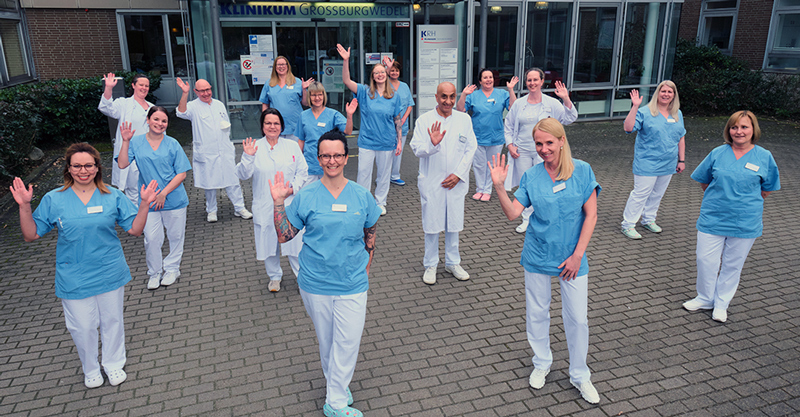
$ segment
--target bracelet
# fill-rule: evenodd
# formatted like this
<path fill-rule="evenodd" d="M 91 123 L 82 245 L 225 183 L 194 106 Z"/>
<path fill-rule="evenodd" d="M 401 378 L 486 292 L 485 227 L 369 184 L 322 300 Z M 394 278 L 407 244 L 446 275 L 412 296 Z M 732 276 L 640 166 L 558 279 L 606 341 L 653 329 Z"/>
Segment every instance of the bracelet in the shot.
<path fill-rule="evenodd" d="M 678 163 L 686 163 L 682 160 L 678 160 Z"/>

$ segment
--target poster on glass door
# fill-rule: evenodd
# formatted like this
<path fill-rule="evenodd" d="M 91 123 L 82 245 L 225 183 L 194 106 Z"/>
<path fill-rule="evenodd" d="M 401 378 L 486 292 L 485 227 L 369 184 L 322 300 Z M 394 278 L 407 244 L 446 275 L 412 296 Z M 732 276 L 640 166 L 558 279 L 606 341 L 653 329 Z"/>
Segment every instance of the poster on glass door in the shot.
<path fill-rule="evenodd" d="M 435 95 L 437 86 L 442 82 L 452 82 L 457 88 L 459 47 L 458 40 L 458 25 L 417 25 L 418 40 L 417 57 L 417 73 L 418 111 L 420 115 L 436 107 Z"/>

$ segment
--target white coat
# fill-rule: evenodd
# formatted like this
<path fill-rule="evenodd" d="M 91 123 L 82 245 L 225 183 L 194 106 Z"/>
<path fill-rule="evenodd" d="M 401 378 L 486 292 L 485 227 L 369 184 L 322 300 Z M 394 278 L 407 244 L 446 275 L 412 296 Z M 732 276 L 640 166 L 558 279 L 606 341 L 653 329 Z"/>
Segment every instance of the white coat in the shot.
<path fill-rule="evenodd" d="M 176 110 L 177 117 L 190 120 L 192 124 L 193 146 L 193 155 L 192 160 L 194 183 L 195 187 L 205 189 L 219 189 L 239 185 L 239 181 L 234 172 L 235 162 L 235 148 L 230 139 L 231 123 L 224 104 L 213 98 L 210 104 L 203 102 L 199 98 L 187 103 L 186 113 Z"/>
<path fill-rule="evenodd" d="M 274 225 L 273 202 L 268 181 L 274 181 L 275 174 L 280 170 L 284 175 L 284 180 L 291 183 L 294 193 L 284 201 L 287 207 L 307 180 L 308 167 L 302 152 L 297 143 L 289 139 L 279 138 L 277 143 L 273 149 L 264 137 L 256 141 L 257 150 L 254 156 L 243 153 L 241 160 L 235 167 L 235 173 L 238 178 L 244 180 L 252 177 L 253 195 L 253 202 L 252 207 L 256 246 L 256 255 L 258 260 L 264 260 L 268 257 L 277 255 L 278 240 Z M 281 253 L 285 255 L 298 256 L 302 245 L 302 236 L 300 232 L 294 239 L 281 245 Z"/>
<path fill-rule="evenodd" d="M 469 175 L 477 145 L 477 140 L 473 130 L 471 117 L 465 113 L 453 110 L 451 116 L 444 118 L 434 109 L 419 117 L 416 122 L 413 136 L 410 145 L 414 153 L 419 159 L 418 187 L 421 199 L 423 229 L 425 233 L 456 232 L 463 230 L 465 196 L 469 187 Z M 444 138 L 436 147 L 432 143 L 427 130 L 437 121 L 441 123 L 441 131 L 446 131 Z M 454 174 L 461 179 L 455 187 L 449 190 L 440 185 L 450 174 Z"/>
<path fill-rule="evenodd" d="M 135 130 L 135 135 L 139 135 L 147 133 L 149 129 L 147 122 L 147 111 L 154 105 L 147 101 L 148 109 L 146 110 L 132 97 L 122 98 L 118 98 L 112 101 L 101 95 L 101 100 L 98 106 L 98 110 L 105 115 L 114 119 L 118 120 L 119 124 L 126 122 L 131 122 L 131 130 Z M 131 169 L 120 170 L 116 161 L 118 155 L 122 144 L 122 138 L 119 128 L 117 128 L 114 143 L 114 155 L 112 166 L 112 185 L 120 189 L 124 189 L 127 182 L 127 176 Z"/>

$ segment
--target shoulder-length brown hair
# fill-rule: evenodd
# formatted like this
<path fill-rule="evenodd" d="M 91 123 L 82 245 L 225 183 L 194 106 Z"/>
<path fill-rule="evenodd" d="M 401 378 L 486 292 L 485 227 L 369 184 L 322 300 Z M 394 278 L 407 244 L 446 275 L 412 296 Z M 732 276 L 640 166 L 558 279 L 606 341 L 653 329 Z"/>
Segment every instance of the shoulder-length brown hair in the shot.
<path fill-rule="evenodd" d="M 724 128 L 723 135 L 725 143 L 731 145 L 733 142 L 730 133 L 730 128 L 734 125 L 741 119 L 747 116 L 750 120 L 752 125 L 753 134 L 751 139 L 751 143 L 754 144 L 758 142 L 761 135 L 761 131 L 756 116 L 751 112 L 746 110 L 736 111 L 733 115 L 731 115 Z"/>
<path fill-rule="evenodd" d="M 291 64 L 287 58 L 283 56 L 277 56 L 273 62 L 273 66 L 270 80 L 269 85 L 271 87 L 277 86 L 280 80 L 276 70 L 277 60 L 282 59 L 287 63 L 286 85 L 293 85 L 296 83 L 296 79 L 292 72 Z"/>
<path fill-rule="evenodd" d="M 74 154 L 84 152 L 89 154 L 93 157 L 96 167 L 96 174 L 93 181 L 101 193 L 109 194 L 110 192 L 103 180 L 102 168 L 100 158 L 100 153 L 92 146 L 84 141 L 80 143 L 74 143 L 67 148 L 65 155 L 65 164 L 63 170 L 63 187 L 60 191 L 64 191 L 69 188 L 74 184 L 74 180 L 70 172 L 71 159 Z"/>

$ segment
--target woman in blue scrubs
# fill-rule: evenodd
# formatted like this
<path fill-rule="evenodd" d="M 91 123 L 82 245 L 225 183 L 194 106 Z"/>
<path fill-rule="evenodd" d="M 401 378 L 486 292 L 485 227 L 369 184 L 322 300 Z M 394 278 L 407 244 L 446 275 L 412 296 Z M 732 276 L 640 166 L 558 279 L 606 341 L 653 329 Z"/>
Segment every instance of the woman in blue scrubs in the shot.
<path fill-rule="evenodd" d="M 405 110 L 401 118 L 401 153 L 393 157 L 392 162 L 391 183 L 397 185 L 404 187 L 405 183 L 400 176 L 400 169 L 402 161 L 402 149 L 404 148 L 409 128 L 408 118 L 415 104 L 410 88 L 405 82 L 400 81 L 401 69 L 401 65 L 399 61 L 386 58 L 384 62 L 389 71 L 389 80 L 393 88 L 399 96 L 405 107 Z"/>
<path fill-rule="evenodd" d="M 15 178 L 10 190 L 20 209 L 20 221 L 23 237 L 26 242 L 34 241 L 54 228 L 58 229 L 56 252 L 55 284 L 56 296 L 62 300 L 66 325 L 78 350 L 84 376 L 84 383 L 87 388 L 96 388 L 104 383 L 98 356 L 98 326 L 102 343 L 102 365 L 111 385 L 116 386 L 125 381 L 128 376 L 123 369 L 126 359 L 123 314 L 124 286 L 132 279 L 115 227 L 116 223 L 134 237 L 141 235 L 147 219 L 148 207 L 156 198 L 158 185 L 152 180 L 147 187 L 142 186 L 139 194 L 141 201 L 138 210 L 122 192 L 103 183 L 99 152 L 88 143 L 76 143 L 67 148 L 63 173 L 64 186 L 49 192 L 42 198 L 35 212 L 30 211 L 33 192 L 32 184 L 26 189 L 21 178 Z"/>
<path fill-rule="evenodd" d="M 337 44 L 338 53 L 344 61 L 342 75 L 345 86 L 356 95 L 360 108 L 361 119 L 358 140 L 359 149 L 357 183 L 368 190 L 371 188 L 373 161 L 377 167 L 375 198 L 383 216 L 387 213 L 386 206 L 389 188 L 393 156 L 401 153 L 402 149 L 401 126 L 402 112 L 406 110 L 400 98 L 395 92 L 388 81 L 386 67 L 381 64 L 374 65 L 370 74 L 369 85 L 359 84 L 350 79 L 349 61 L 350 55 L 350 48 L 345 49 L 342 45 Z"/>
<path fill-rule="evenodd" d="M 135 136 L 130 123 L 124 123 L 120 126 L 123 143 L 117 160 L 121 168 L 127 167 L 132 161 L 137 161 L 139 169 L 139 186 L 154 180 L 158 182 L 161 191 L 149 211 L 147 225 L 144 230 L 144 244 L 149 277 L 147 288 L 152 290 L 173 284 L 180 275 L 180 266 L 184 249 L 186 216 L 189 199 L 183 184 L 191 165 L 179 142 L 173 138 L 165 134 L 168 123 L 167 109 L 160 106 L 154 106 L 148 111 L 147 120 L 149 128 L 148 133 Z M 162 248 L 165 236 L 165 228 L 169 244 L 169 254 L 162 260 Z"/>
<path fill-rule="evenodd" d="M 283 56 L 279 56 L 274 60 L 270 82 L 264 85 L 259 99 L 262 103 L 262 112 L 271 107 L 276 108 L 281 114 L 285 123 L 285 128 L 280 137 L 292 140 L 296 142 L 298 138 L 296 132 L 303 107 L 308 105 L 308 95 L 306 89 L 314 79 L 310 77 L 308 80 L 298 79 L 293 75 L 288 59 Z"/>
<path fill-rule="evenodd" d="M 528 382 L 533 389 L 542 389 L 553 360 L 550 345 L 549 326 L 550 322 L 551 276 L 557 276 L 561 287 L 562 314 L 569 353 L 569 379 L 588 403 L 596 404 L 601 400 L 590 380 L 591 374 L 586 362 L 588 350 L 588 264 L 586 251 L 597 221 L 597 196 L 601 189 L 588 163 L 573 159 L 562 124 L 553 118 L 546 118 L 537 123 L 532 132 L 536 150 L 543 162 L 528 169 L 523 175 L 515 195 L 516 199 L 513 203 L 505 191 L 504 184 L 510 167 L 505 164 L 505 155 L 494 155 L 490 164 L 492 180 L 503 210 L 509 220 L 517 219 L 526 207 L 534 207 L 527 229 L 520 262 L 524 266 L 526 304 L 526 325 L 528 341 L 534 353 L 533 361 L 534 367 Z"/>
<path fill-rule="evenodd" d="M 780 189 L 779 171 L 772 155 L 768 150 L 756 145 L 761 134 L 756 116 L 748 111 L 738 111 L 730 117 L 723 132 L 725 144 L 714 149 L 693 172 L 691 178 L 700 183 L 704 191 L 700 214 L 696 224 L 697 233 L 697 296 L 682 305 L 687 310 L 713 309 L 712 319 L 719 322 L 727 321 L 727 309 L 738 287 L 743 265 L 756 238 L 762 235 L 762 218 L 764 200 L 773 191 Z"/>
<path fill-rule="evenodd" d="M 299 126 L 297 130 L 298 143 L 308 165 L 308 182 L 318 181 L 322 176 L 322 169 L 317 159 L 317 140 L 323 134 L 337 127 L 347 135 L 352 134 L 353 126 L 353 115 L 358 105 L 358 100 L 354 99 L 346 105 L 346 119 L 339 111 L 326 107 L 328 99 L 326 91 L 322 83 L 314 81 L 307 88 L 311 104 L 311 108 L 302 112 Z"/>
<path fill-rule="evenodd" d="M 623 213 L 622 234 L 631 239 L 642 239 L 634 227 L 641 217 L 642 227 L 654 233 L 661 233 L 662 229 L 655 222 L 659 205 L 673 174 L 682 172 L 685 168 L 684 158 L 685 154 L 685 129 L 677 89 L 673 81 L 665 80 L 658 85 L 647 107 L 639 108 L 643 100 L 637 89 L 630 92 L 632 107 L 624 122 L 624 128 L 627 133 L 638 131 L 636 138 L 633 165 L 634 187 L 629 196 Z"/>
<path fill-rule="evenodd" d="M 457 104 L 457 110 L 470 113 L 473 120 L 473 127 L 478 143 L 478 147 L 473 160 L 473 168 L 476 184 L 476 193 L 471 197 L 476 201 L 490 202 L 492 185 L 490 173 L 487 167 L 490 156 L 501 153 L 505 141 L 503 119 L 504 111 L 510 108 L 517 99 L 513 89 L 519 80 L 515 75 L 506 85 L 508 90 L 494 89 L 494 76 L 492 70 L 484 68 L 479 72 L 480 94 L 473 94 L 477 88 L 474 84 L 464 88 Z"/>
<path fill-rule="evenodd" d="M 284 201 L 291 195 L 290 183 L 284 183 L 283 172 L 276 173 L 274 182 L 270 182 L 270 189 L 274 202 L 274 222 L 280 243 L 293 239 L 304 227 L 303 247 L 300 253 L 300 269 L 298 284 L 305 307 L 314 325 L 319 344 L 322 368 L 326 381 L 327 394 L 323 411 L 326 416 L 357 417 L 364 415 L 352 406 L 353 398 L 348 386 L 353 376 L 365 321 L 369 271 L 374 252 L 375 236 L 380 210 L 367 189 L 345 178 L 343 172 L 348 160 L 348 149 L 346 137 L 336 129 L 320 136 L 318 161 L 324 172 L 323 177 L 300 190 L 287 208 Z"/>

